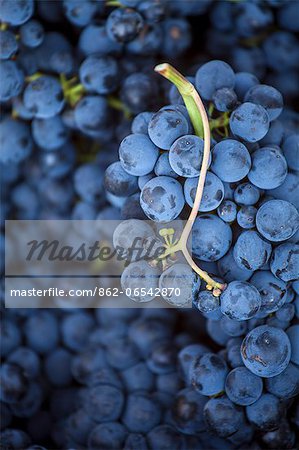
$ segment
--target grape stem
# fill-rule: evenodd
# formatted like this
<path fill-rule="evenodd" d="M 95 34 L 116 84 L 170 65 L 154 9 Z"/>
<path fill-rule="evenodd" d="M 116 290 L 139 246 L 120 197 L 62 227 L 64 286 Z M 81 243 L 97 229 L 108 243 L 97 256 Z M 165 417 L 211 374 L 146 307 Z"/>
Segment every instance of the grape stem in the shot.
<path fill-rule="evenodd" d="M 202 198 L 206 175 L 208 168 L 210 153 L 210 143 L 211 139 L 209 121 L 204 105 L 198 93 L 193 85 L 187 79 L 168 63 L 163 63 L 155 67 L 155 71 L 173 83 L 177 88 L 182 96 L 187 109 L 196 134 L 197 135 L 204 138 L 204 147 L 203 158 L 194 202 L 193 206 L 178 243 L 159 257 L 162 258 L 177 251 L 181 251 L 191 267 L 207 284 L 207 288 L 213 290 L 214 296 L 219 296 L 221 292 L 225 289 L 226 285 L 215 281 L 209 276 L 207 272 L 199 268 L 188 251 L 187 242 L 199 210 L 200 205 Z"/>

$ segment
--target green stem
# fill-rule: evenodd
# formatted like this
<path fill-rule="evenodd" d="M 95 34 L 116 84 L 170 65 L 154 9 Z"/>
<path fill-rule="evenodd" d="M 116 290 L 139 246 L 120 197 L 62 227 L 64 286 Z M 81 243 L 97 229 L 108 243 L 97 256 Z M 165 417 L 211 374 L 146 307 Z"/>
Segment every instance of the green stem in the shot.
<path fill-rule="evenodd" d="M 108 104 L 110 107 L 119 111 L 122 111 L 126 119 L 130 119 L 132 114 L 131 113 L 131 112 L 124 104 L 121 100 L 116 97 L 112 96 L 109 96 L 108 99 Z"/>
<path fill-rule="evenodd" d="M 159 65 L 155 67 L 155 71 L 159 73 L 173 83 L 177 88 L 182 96 L 190 117 L 190 119 L 194 128 L 196 135 L 202 138 L 204 137 L 204 133 L 202 119 L 201 115 L 194 98 L 194 93 L 195 89 L 191 82 L 190 82 L 181 74 L 173 67 L 168 64 L 164 63 Z"/>

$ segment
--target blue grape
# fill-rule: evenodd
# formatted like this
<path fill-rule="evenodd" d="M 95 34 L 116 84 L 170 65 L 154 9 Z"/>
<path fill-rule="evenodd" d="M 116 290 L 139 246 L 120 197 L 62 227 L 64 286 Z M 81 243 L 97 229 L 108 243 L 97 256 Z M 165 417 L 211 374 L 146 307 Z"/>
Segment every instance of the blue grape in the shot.
<path fill-rule="evenodd" d="M 114 195 L 121 197 L 126 197 L 135 193 L 138 189 L 137 177 L 131 175 L 124 170 L 120 162 L 118 161 L 113 163 L 106 169 L 105 173 L 104 184 L 106 189 Z"/>
<path fill-rule="evenodd" d="M 83 28 L 79 38 L 78 44 L 79 48 L 85 56 L 96 54 L 100 56 L 109 55 L 119 54 L 123 46 L 120 43 L 113 41 L 108 37 L 105 26 L 93 23 L 89 23 L 86 27 Z"/>
<path fill-rule="evenodd" d="M 226 87 L 219 89 L 213 94 L 213 103 L 214 103 L 217 110 L 222 112 L 231 111 L 237 106 L 238 100 L 237 96 L 234 90 Z"/>
<path fill-rule="evenodd" d="M 34 48 L 39 46 L 43 41 L 44 37 L 44 29 L 42 25 L 39 21 L 35 20 L 31 20 L 23 24 L 20 28 L 20 37 L 22 44 L 30 48 Z"/>
<path fill-rule="evenodd" d="M 290 361 L 291 355 L 291 346 L 290 341 L 287 335 L 283 330 L 266 325 L 262 325 L 255 328 L 247 334 L 242 343 L 241 350 L 242 359 L 245 366 L 253 373 L 259 376 L 267 378 L 278 375 L 286 369 Z"/>
<path fill-rule="evenodd" d="M 59 148 L 63 146 L 66 142 L 69 134 L 68 130 L 63 123 L 62 118 L 58 115 L 47 119 L 39 119 L 35 118 L 32 122 L 32 135 L 37 145 L 43 149 L 51 151 Z"/>
<path fill-rule="evenodd" d="M 299 178 L 297 174 L 292 172 L 289 172 L 286 177 L 284 183 L 277 188 L 272 190 L 268 190 L 267 193 L 274 198 L 279 200 L 283 200 L 287 201 L 291 203 L 299 210 Z M 295 240 L 296 233 L 293 237 Z"/>
<path fill-rule="evenodd" d="M 288 167 L 293 170 L 298 171 L 299 171 L 299 135 L 297 134 L 292 134 L 285 139 L 283 143 L 282 149 L 288 164 Z"/>
<path fill-rule="evenodd" d="M 199 359 L 195 360 L 193 364 L 190 369 L 190 376 L 192 385 L 199 393 L 203 395 L 210 396 L 218 394 L 224 390 L 224 386 L 226 377 L 228 372 L 227 366 L 224 360 L 219 356 L 212 353 L 206 353 Z"/>
<path fill-rule="evenodd" d="M 277 31 L 272 33 L 265 39 L 263 43 L 264 57 L 266 61 L 268 67 L 273 70 L 279 72 L 284 71 L 288 71 L 293 68 L 296 68 L 299 55 L 298 45 L 298 41 L 297 37 L 293 34 L 285 31 Z"/>
<path fill-rule="evenodd" d="M 248 418 L 251 423 L 255 425 L 259 429 L 266 431 L 270 431 L 277 428 L 280 422 L 281 418 L 281 410 L 280 403 L 278 398 L 271 394 L 265 393 L 253 404 L 246 407 L 246 413 Z"/>
<path fill-rule="evenodd" d="M 223 61 L 218 60 L 214 60 L 207 63 L 201 66 L 196 73 L 195 80 L 195 84 L 198 91 L 202 98 L 206 100 L 212 100 L 213 95 L 218 89 L 226 87 L 227 88 L 234 88 L 235 82 L 235 73 L 229 65 Z"/>
<path fill-rule="evenodd" d="M 123 370 L 121 374 L 126 388 L 130 393 L 137 390 L 141 390 L 150 391 L 154 389 L 155 383 L 155 378 L 152 372 L 148 368 L 146 364 L 142 362 L 140 362 L 135 365 Z"/>
<path fill-rule="evenodd" d="M 108 117 L 108 107 L 106 99 L 100 96 L 95 96 L 89 95 L 82 98 L 76 105 L 74 110 L 74 114 L 75 122 L 80 131 L 92 137 L 101 137 L 103 128 L 106 125 Z"/>
<path fill-rule="evenodd" d="M 152 428 L 156 426 L 160 423 L 161 415 L 161 411 L 159 406 L 157 402 L 152 399 L 150 395 L 142 392 L 137 392 L 130 394 L 127 398 L 126 404 L 124 412 L 122 416 L 122 421 L 130 432 L 145 433 L 149 432 Z"/>
<path fill-rule="evenodd" d="M 28 347 L 19 346 L 18 348 L 9 354 L 7 361 L 13 364 L 17 365 L 23 369 L 23 374 L 29 379 L 34 379 L 40 374 L 40 370 L 41 366 L 39 357 L 36 352 Z"/>
<path fill-rule="evenodd" d="M 43 401 L 43 390 L 41 386 L 38 382 L 31 381 L 27 387 L 26 392 L 18 402 L 14 403 L 11 407 L 13 414 L 17 417 L 23 418 L 27 418 L 31 417 L 38 412 Z"/>
<path fill-rule="evenodd" d="M 103 203 L 103 197 L 104 197 L 102 184 L 103 176 L 102 169 L 94 163 L 87 163 L 77 168 L 74 175 L 74 186 L 77 193 L 83 200 L 87 202 L 92 204 L 96 204 Z"/>
<path fill-rule="evenodd" d="M 250 229 L 255 227 L 255 218 L 257 211 L 256 207 L 250 206 L 243 206 L 238 212 L 237 217 L 237 221 L 240 226 L 244 229 Z"/>
<path fill-rule="evenodd" d="M 292 292 L 290 288 L 287 292 L 287 297 L 286 304 L 281 307 L 276 313 L 275 315 L 278 319 L 282 321 L 289 322 L 294 318 L 295 312 L 295 305 L 292 303 L 287 303 L 290 301 L 292 302 L 294 299 L 294 292 Z M 289 301 L 289 297 L 288 295 L 290 293 L 291 298 Z"/>
<path fill-rule="evenodd" d="M 239 181 L 247 175 L 251 166 L 251 159 L 248 151 L 244 144 L 232 139 L 226 139 L 221 141 L 215 145 L 212 151 L 212 160 L 211 169 L 222 181 L 229 182 L 234 182 Z"/>
<path fill-rule="evenodd" d="M 263 106 L 267 112 L 271 121 L 277 119 L 281 113 L 283 108 L 283 98 L 280 92 L 276 89 L 274 87 L 262 84 L 257 84 L 249 89 L 244 98 L 245 102 L 250 102 L 259 105 Z"/>
<path fill-rule="evenodd" d="M 100 57 L 93 55 L 86 58 L 82 63 L 80 67 L 79 72 L 80 80 L 87 92 L 91 92 L 99 94 L 107 94 L 113 92 L 118 86 L 119 79 L 118 72 L 118 65 L 115 59 L 109 56 L 104 57 Z"/>
<path fill-rule="evenodd" d="M 278 375 L 271 378 L 266 379 L 266 383 L 265 383 L 267 391 L 272 394 L 279 398 L 283 399 L 287 399 L 295 397 L 299 394 L 299 368 L 294 364 L 290 363 L 283 372 Z"/>
<path fill-rule="evenodd" d="M 232 113 L 230 119 L 230 127 L 233 134 L 247 142 L 253 143 L 258 141 L 262 139 L 267 133 L 269 129 L 270 121 L 269 116 L 267 112 L 264 107 L 255 104 L 250 102 L 245 102 L 235 109 Z"/>
<path fill-rule="evenodd" d="M 170 177 L 161 176 L 153 178 L 145 184 L 141 192 L 140 201 L 141 206 L 145 214 L 152 220 L 159 222 L 168 222 L 178 217 L 184 206 L 185 202 L 182 188 L 179 182 Z"/>
<path fill-rule="evenodd" d="M 59 336 L 59 331 L 58 324 L 56 316 L 52 313 L 45 311 L 40 311 L 28 318 L 24 326 L 24 331 L 27 343 L 30 348 L 35 351 L 41 354 L 46 354 L 53 350 L 56 346 L 58 342 Z"/>
<path fill-rule="evenodd" d="M 166 341 L 163 343 L 156 343 L 147 358 L 146 361 L 148 368 L 154 373 L 158 375 L 168 374 L 173 372 L 176 368 L 176 350 L 173 345 L 172 341 Z"/>
<path fill-rule="evenodd" d="M 68 436 L 68 440 L 74 441 L 77 445 L 82 444 L 80 445 L 85 445 L 89 434 L 95 426 L 95 422 L 88 416 L 83 408 L 79 408 L 81 409 L 76 409 L 76 411 L 70 410 L 64 426 L 65 426 L 65 431 Z"/>
<path fill-rule="evenodd" d="M 142 29 L 144 22 L 142 16 L 136 11 L 132 9 L 126 8 L 119 8 L 112 11 L 109 15 L 107 19 L 106 26 L 107 33 L 110 39 L 118 42 L 125 43 L 133 40 Z"/>
<path fill-rule="evenodd" d="M 135 219 L 146 220 L 147 218 L 141 206 L 140 201 L 140 192 L 137 192 L 137 193 L 130 196 L 125 199 L 124 199 L 120 197 L 116 197 L 117 200 L 123 202 L 121 203 L 116 203 L 115 206 L 117 207 L 121 207 L 121 212 L 120 216 L 122 220 Z"/>
<path fill-rule="evenodd" d="M 121 337 L 116 337 L 110 340 L 110 341 L 107 345 L 107 361 L 111 367 L 121 370 L 125 369 L 137 363 L 139 359 L 138 356 L 138 352 L 137 348 L 134 343 L 125 337 L 119 336 Z"/>
<path fill-rule="evenodd" d="M 186 51 L 191 44 L 192 39 L 190 25 L 187 21 L 181 18 L 168 18 L 162 22 L 162 26 L 163 38 L 161 52 L 163 55 L 169 58 L 175 58 L 179 55 Z"/>
<path fill-rule="evenodd" d="M 254 272 L 244 267 L 241 268 L 235 261 L 233 254 L 233 250 L 231 249 L 217 263 L 219 274 L 224 278 L 226 282 L 230 282 L 235 280 L 244 281 L 248 281 Z"/>
<path fill-rule="evenodd" d="M 190 435 L 203 432 L 205 429 L 205 425 L 203 417 L 203 408 L 206 403 L 207 399 L 202 395 L 192 388 L 185 388 L 177 393 L 172 408 L 171 415 L 171 419 L 176 428 L 181 432 L 185 434 Z"/>
<path fill-rule="evenodd" d="M 260 145 L 264 147 L 270 146 L 271 145 L 275 145 L 280 146 L 284 137 L 284 127 L 281 121 L 279 120 L 275 120 L 271 122 L 269 130 L 265 137 L 260 141 Z"/>
<path fill-rule="evenodd" d="M 203 214 L 196 219 L 194 225 L 192 232 L 192 251 L 197 258 L 206 261 L 216 261 L 226 254 L 230 247 L 232 239 L 232 232 L 230 226 L 214 215 L 208 214 Z"/>
<path fill-rule="evenodd" d="M 142 261 L 132 263 L 127 266 L 123 272 L 121 278 L 121 284 L 122 288 L 131 299 L 137 302 L 146 302 L 154 300 L 154 291 L 158 286 L 159 270 L 148 265 L 146 261 L 142 260 Z M 146 291 L 146 295 L 141 295 L 141 288 L 144 288 Z M 135 294 L 134 291 L 135 287 L 136 289 Z"/>
<path fill-rule="evenodd" d="M 75 164 L 76 156 L 76 151 L 71 143 L 67 143 L 55 151 L 51 152 L 42 152 L 39 158 L 39 163 L 42 170 L 48 177 L 55 178 L 61 178 L 65 176 L 70 173 L 73 168 Z"/>
<path fill-rule="evenodd" d="M 21 334 L 19 329 L 16 323 L 12 320 L 7 319 L 2 321 L 1 326 L 1 344 L 0 351 L 1 357 L 5 357 L 10 354 L 13 350 L 21 344 Z"/>
<path fill-rule="evenodd" d="M 278 278 L 286 282 L 298 280 L 299 276 L 299 246 L 292 243 L 285 243 L 275 247 L 273 252 L 270 263 L 270 268 L 272 273 Z"/>
<path fill-rule="evenodd" d="M 126 78 L 122 84 L 120 96 L 123 103 L 132 113 L 137 114 L 141 112 L 150 108 L 157 94 L 157 86 L 155 80 L 147 74 L 139 72 L 137 72 L 130 75 Z"/>
<path fill-rule="evenodd" d="M 282 281 L 274 276 L 270 271 L 266 271 L 256 271 L 251 278 L 250 283 L 256 287 L 260 293 L 261 297 L 261 305 L 259 313 L 260 316 L 263 317 L 280 309 L 282 305 L 286 302 L 287 292 L 286 284 Z"/>
<path fill-rule="evenodd" d="M 64 106 L 64 99 L 61 87 L 59 82 L 56 78 L 49 76 L 42 76 L 28 84 L 24 91 L 23 98 L 24 104 L 26 108 L 33 113 L 35 117 L 44 119 L 52 117 L 60 113 Z"/>
<path fill-rule="evenodd" d="M 254 403 L 259 399 L 262 394 L 263 390 L 263 382 L 261 378 L 256 375 L 252 373 L 245 367 L 238 367 L 229 372 L 225 382 L 225 391 L 229 399 L 237 405 L 246 406 L 250 405 Z"/>
<path fill-rule="evenodd" d="M 243 364 L 240 351 L 240 344 L 234 344 L 236 345 L 232 345 L 228 350 L 227 355 L 227 361 L 232 368 L 236 368 L 242 366 Z"/>
<path fill-rule="evenodd" d="M 188 123 L 188 128 L 189 126 L 188 133 L 190 135 L 192 135 L 192 138 L 195 137 L 192 133 L 193 133 L 193 128 L 188 111 L 184 104 L 171 104 L 169 105 L 164 106 L 158 111 L 170 110 L 168 109 L 173 109 L 179 112 L 184 115 Z"/>
<path fill-rule="evenodd" d="M 94 320 L 88 313 L 83 311 L 80 311 L 75 313 L 67 315 L 63 319 L 61 325 L 61 329 L 62 341 L 65 347 L 70 350 L 75 351 L 81 351 L 86 345 L 89 336 L 91 331 L 94 326 Z"/>
<path fill-rule="evenodd" d="M 214 296 L 212 292 L 204 290 L 198 293 L 197 297 L 193 302 L 194 306 L 200 311 L 203 313 L 210 313 L 215 312 L 219 310 L 220 306 L 219 298 Z"/>
<path fill-rule="evenodd" d="M 234 337 L 238 337 L 246 334 L 247 328 L 247 324 L 245 320 L 240 321 L 238 320 L 231 319 L 227 316 L 222 316 L 220 320 L 220 326 L 225 333 L 230 336 Z"/>
<path fill-rule="evenodd" d="M 167 424 L 161 424 L 150 431 L 147 435 L 147 440 L 152 450 L 159 450 L 162 448 L 167 449 L 175 449 L 179 450 L 185 448 L 185 436 L 181 434 L 177 431 L 171 426 Z M 149 447 L 143 447 L 137 446 L 139 447 L 132 447 L 128 450 L 135 448 L 142 450 L 147 450 Z"/>
<path fill-rule="evenodd" d="M 250 230 L 248 231 L 243 231 L 238 238 L 234 246 L 233 255 L 236 262 L 241 268 L 245 268 L 251 270 L 255 270 L 260 269 L 263 265 L 267 263 L 271 255 L 272 248 L 270 243 L 265 240 L 255 231 Z"/>
<path fill-rule="evenodd" d="M 223 200 L 219 206 L 218 205 L 217 212 L 218 216 L 225 222 L 229 222 L 228 223 L 232 222 L 236 219 L 237 215 L 237 209 L 236 205 L 233 201 L 229 200 Z"/>
<path fill-rule="evenodd" d="M 256 36 L 260 31 L 265 29 L 272 24 L 273 20 L 273 14 L 270 9 L 264 8 L 257 4 L 253 3 L 245 3 L 240 5 L 236 19 L 235 25 L 237 29 L 239 35 L 243 37 L 247 37 Z"/>
<path fill-rule="evenodd" d="M 1 21 L 9 24 L 13 26 L 17 26 L 22 24 L 28 21 L 32 15 L 34 8 L 34 4 L 33 0 L 19 0 L 15 1 L 7 0 L 3 0 L 1 4 L 1 11 L 0 15 Z"/>
<path fill-rule="evenodd" d="M 225 395 L 225 397 L 215 398 L 210 399 L 206 404 L 204 408 L 204 417 L 208 427 L 211 431 L 215 432 L 218 436 L 223 437 L 227 437 L 238 431 L 244 424 L 244 415 L 242 409 L 229 400 Z"/>
<path fill-rule="evenodd" d="M 126 438 L 124 445 L 123 450 L 132 450 L 136 448 L 140 450 L 148 450 L 146 439 L 142 434 L 132 433 L 130 433 Z"/>
<path fill-rule="evenodd" d="M 299 351 L 298 346 L 299 332 L 299 328 L 298 324 L 295 324 L 288 328 L 286 332 L 290 342 L 291 346 L 291 360 L 294 364 L 298 365 L 299 363 Z"/>
<path fill-rule="evenodd" d="M 122 424 L 118 422 L 106 422 L 108 423 L 103 423 L 93 428 L 88 437 L 87 441 L 88 447 L 94 450 L 112 449 L 121 449 L 127 434 L 126 428 Z"/>
<path fill-rule="evenodd" d="M 13 428 L 8 428 L 0 432 L 1 445 L 2 444 L 4 448 L 21 449 L 28 448 L 28 447 L 31 443 L 31 439 L 29 435 L 25 432 L 21 430 Z M 11 2 L 6 2 L 9 3 L 13 3 Z"/>
<path fill-rule="evenodd" d="M 13 404 L 21 400 L 21 399 L 26 393 L 28 386 L 28 381 L 25 376 L 21 367 L 12 363 L 2 363 L 0 370 L 0 378 L 1 382 L 0 389 L 0 400 L 5 403 L 9 404 Z"/>
<path fill-rule="evenodd" d="M 152 3 L 152 2 L 148 0 L 144 0 L 140 2 L 139 1 L 138 10 L 145 18 L 147 22 L 147 23 L 152 24 L 161 21 L 164 17 L 166 10 L 166 5 L 163 4 L 163 2 L 159 2 Z"/>
<path fill-rule="evenodd" d="M 263 52 L 261 48 L 257 47 L 249 48 L 245 48 L 240 46 L 236 46 L 232 51 L 232 62 L 235 69 L 239 71 L 252 73 L 256 75 L 256 77 L 261 78 L 265 77 L 266 66 L 265 57 Z M 235 41 L 232 42 L 235 44 Z"/>
<path fill-rule="evenodd" d="M 159 287 L 162 293 L 162 289 L 167 289 L 166 293 L 161 296 L 170 304 L 177 307 L 184 307 L 191 306 L 192 301 L 197 294 L 199 290 L 200 286 L 200 279 L 192 271 L 189 265 L 180 263 L 178 263 L 171 266 L 164 271 L 161 275 L 159 281 Z M 181 294 L 177 295 L 176 292 L 171 290 L 171 288 L 178 289 Z"/>
<path fill-rule="evenodd" d="M 169 150 L 175 140 L 182 136 L 186 135 L 189 131 L 189 126 L 187 120 L 182 113 L 177 110 L 173 109 L 165 109 L 157 112 L 150 120 L 148 130 L 149 136 L 153 143 L 160 148 L 165 150 Z"/>
<path fill-rule="evenodd" d="M 264 237 L 268 240 L 274 242 L 284 241 L 292 237 L 296 233 L 299 228 L 299 214 L 296 208 L 290 203 L 287 200 L 270 200 L 263 204 L 258 210 L 256 217 L 256 225 L 258 230 L 261 234 Z"/>
<path fill-rule="evenodd" d="M 91 419 L 98 423 L 105 422 L 109 422 L 117 420 L 120 416 L 124 405 L 124 396 L 121 390 L 113 386 L 109 385 L 101 384 L 102 385 L 93 386 L 88 389 L 84 404 L 86 412 Z"/>
<path fill-rule="evenodd" d="M 6 60 L 12 58 L 18 50 L 18 44 L 15 36 L 11 31 L 7 30 L 0 30 L 0 59 L 2 60 Z"/>
<path fill-rule="evenodd" d="M 265 147 L 257 150 L 251 155 L 252 159 L 252 165 L 251 169 L 248 174 L 248 179 L 256 186 L 262 189 L 273 189 L 281 185 L 284 181 L 287 175 L 287 163 L 280 149 L 278 149 L 271 147 Z"/>
<path fill-rule="evenodd" d="M 155 165 L 154 170 L 156 176 L 169 176 L 175 178 L 179 177 L 178 176 L 178 175 L 172 168 L 169 161 L 169 156 L 167 152 L 163 152 L 159 157 Z"/>
<path fill-rule="evenodd" d="M 221 310 L 223 314 L 227 315 L 230 319 L 241 320 L 247 320 L 255 316 L 259 309 L 261 305 L 261 297 L 259 292 L 256 287 L 247 282 L 243 281 L 231 281 L 228 285 L 220 297 L 221 305 Z"/>
<path fill-rule="evenodd" d="M 1 73 L 0 96 L 0 101 L 5 102 L 20 94 L 23 88 L 24 84 L 24 76 L 23 72 L 19 67 L 15 61 L 6 60 L 1 62 Z"/>
<path fill-rule="evenodd" d="M 192 135 L 184 135 L 179 138 L 171 145 L 169 153 L 169 161 L 172 168 L 178 175 L 189 178 L 194 177 L 199 175 L 202 162 L 203 155 L 203 151 L 204 143 L 202 139 L 196 136 Z"/>
<path fill-rule="evenodd" d="M 190 369 L 194 360 L 200 357 L 205 353 L 209 351 L 208 348 L 201 344 L 190 344 L 180 350 L 178 354 L 179 373 L 187 385 L 191 385 L 190 373 Z"/>
<path fill-rule="evenodd" d="M 45 362 L 45 372 L 48 379 L 52 385 L 62 387 L 67 386 L 71 383 L 72 377 L 70 366 L 71 364 L 72 356 L 70 352 L 61 347 L 58 347 L 51 353 L 46 357 Z"/>
<path fill-rule="evenodd" d="M 284 2 L 279 10 L 278 18 L 278 22 L 281 28 L 284 29 L 295 32 L 299 32 L 299 28 L 297 18 L 298 10 L 298 6 L 297 2 Z"/>
<path fill-rule="evenodd" d="M 237 72 L 235 75 L 235 85 L 234 89 L 239 99 L 239 100 L 244 101 L 244 98 L 249 89 L 259 84 L 259 80 L 258 79 L 254 74 L 247 72 Z"/>
<path fill-rule="evenodd" d="M 133 120 L 132 123 L 131 130 L 132 128 L 132 133 L 137 134 L 143 134 L 147 135 L 148 133 L 148 126 L 153 114 L 152 112 L 142 112 L 138 114 L 137 114 Z"/>
<path fill-rule="evenodd" d="M 64 12 L 69 21 L 75 25 L 80 26 L 84 26 L 89 24 L 93 17 L 96 12 L 97 6 L 92 1 L 88 0 L 83 3 L 77 0 L 63 0 L 63 4 Z"/>
<path fill-rule="evenodd" d="M 157 147 L 153 144 L 147 136 L 143 134 L 132 134 L 123 139 L 120 145 L 119 151 L 119 155 L 122 166 L 126 172 L 132 175 L 138 176 L 142 176 L 147 174 L 151 172 L 155 165 L 159 155 L 159 151 Z"/>
<path fill-rule="evenodd" d="M 120 254 L 124 256 L 129 255 L 132 259 L 135 258 L 134 252 L 131 250 L 134 244 L 134 242 L 137 238 L 139 240 L 138 244 L 142 245 L 145 249 L 147 242 L 152 243 L 155 238 L 154 232 L 151 226 L 145 221 L 134 219 L 125 220 L 118 224 L 114 231 L 113 236 L 113 245 L 116 250 Z"/>
<path fill-rule="evenodd" d="M 222 182 L 215 174 L 211 172 L 207 172 L 201 203 L 199 209 L 200 212 L 206 212 L 214 210 L 220 205 L 223 199 L 224 195 L 224 187 Z M 195 178 L 189 178 L 185 181 L 184 186 L 184 193 L 186 201 L 192 208 L 195 198 L 198 182 L 198 177 Z"/>
<path fill-rule="evenodd" d="M 260 197 L 260 192 L 258 188 L 252 184 L 247 182 L 243 183 L 242 183 L 237 186 L 234 192 L 234 201 L 239 205 L 244 205 L 246 206 L 255 205 L 258 201 Z"/>

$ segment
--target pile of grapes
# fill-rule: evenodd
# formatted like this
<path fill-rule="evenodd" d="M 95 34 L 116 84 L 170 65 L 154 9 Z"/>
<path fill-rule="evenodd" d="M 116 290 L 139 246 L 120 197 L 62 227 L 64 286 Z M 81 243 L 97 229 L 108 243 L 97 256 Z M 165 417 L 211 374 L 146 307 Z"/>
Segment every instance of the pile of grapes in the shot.
<path fill-rule="evenodd" d="M 295 0 L 119 0 L 0 0 L 0 94 L 1 246 L 0 433 L 1 448 L 8 450 L 84 449 L 89 450 L 282 450 L 298 448 L 299 406 L 299 124 L 298 103 L 299 69 L 299 2 Z M 5 224 L 5 220 L 116 220 L 120 222 L 113 235 L 114 247 L 129 251 L 136 236 L 141 238 L 142 248 L 163 248 L 163 252 L 152 258 L 132 259 L 123 272 L 119 283 L 131 299 L 131 308 L 92 309 L 56 308 L 46 310 L 5 307 L 4 260 Z M 159 291 L 160 308 L 153 307 Z M 167 61 L 187 77 L 180 76 Z"/>

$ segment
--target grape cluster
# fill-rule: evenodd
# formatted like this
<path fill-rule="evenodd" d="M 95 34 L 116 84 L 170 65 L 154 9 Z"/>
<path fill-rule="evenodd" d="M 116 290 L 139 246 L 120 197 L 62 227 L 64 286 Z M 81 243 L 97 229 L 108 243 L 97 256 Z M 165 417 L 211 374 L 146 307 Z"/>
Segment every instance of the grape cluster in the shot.
<path fill-rule="evenodd" d="M 298 89 L 299 79 L 298 0 L 276 0 L 240 1 L 186 0 L 0 0 L 0 127 L 1 215 L 0 252 L 4 255 L 4 219 L 26 219 L 122 220 L 114 234 L 114 245 L 129 254 L 135 235 L 142 238 L 143 249 L 164 247 L 167 257 L 152 261 L 133 259 L 122 274 L 121 283 L 140 308 L 88 310 L 70 309 L 8 309 L 4 308 L 4 282 L 1 286 L 0 442 L 5 450 L 87 449 L 92 450 L 202 450 L 293 449 L 297 447 L 299 376 L 299 220 Z M 166 60 L 185 72 L 204 102 L 212 135 L 210 160 L 202 197 L 188 246 L 194 263 L 223 288 L 218 293 L 190 267 L 177 248 L 194 203 L 203 161 L 205 137 L 187 109 L 179 90 L 153 73 L 154 66 Z M 160 290 L 167 309 L 151 308 L 155 288 Z M 180 289 L 179 296 L 169 289 Z"/>

